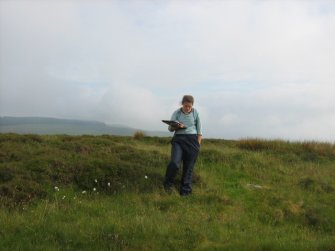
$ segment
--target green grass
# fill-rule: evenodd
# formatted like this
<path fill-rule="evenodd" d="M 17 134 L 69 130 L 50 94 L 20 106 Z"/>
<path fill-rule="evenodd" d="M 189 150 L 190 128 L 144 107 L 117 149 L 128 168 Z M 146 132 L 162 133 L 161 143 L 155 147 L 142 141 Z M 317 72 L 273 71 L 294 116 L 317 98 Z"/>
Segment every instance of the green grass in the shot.
<path fill-rule="evenodd" d="M 170 196 L 164 192 L 161 185 L 170 153 L 169 138 L 148 137 L 84 136 L 51 136 L 0 134 L 0 250 L 335 250 L 335 145 L 315 142 L 288 142 L 277 140 L 248 139 L 236 141 L 204 139 L 196 165 L 194 177 L 194 193 L 188 197 L 180 197 L 176 188 Z"/>

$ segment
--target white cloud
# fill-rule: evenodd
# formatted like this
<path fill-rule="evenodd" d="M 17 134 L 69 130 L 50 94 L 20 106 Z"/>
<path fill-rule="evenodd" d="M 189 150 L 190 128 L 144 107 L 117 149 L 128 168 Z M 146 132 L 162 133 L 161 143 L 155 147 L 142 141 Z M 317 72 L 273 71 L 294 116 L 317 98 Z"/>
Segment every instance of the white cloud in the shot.
<path fill-rule="evenodd" d="M 96 119 L 112 123 L 121 123 L 145 129 L 165 130 L 159 119 L 168 117 L 176 109 L 183 94 L 194 94 L 203 121 L 205 136 L 235 138 L 244 137 L 272 137 L 296 139 L 314 139 L 335 140 L 333 115 L 334 107 L 332 100 L 335 80 L 335 3 L 331 1 L 172 1 L 165 2 L 137 1 L 18 1 L 0 1 L 0 115 L 36 115 Z"/>

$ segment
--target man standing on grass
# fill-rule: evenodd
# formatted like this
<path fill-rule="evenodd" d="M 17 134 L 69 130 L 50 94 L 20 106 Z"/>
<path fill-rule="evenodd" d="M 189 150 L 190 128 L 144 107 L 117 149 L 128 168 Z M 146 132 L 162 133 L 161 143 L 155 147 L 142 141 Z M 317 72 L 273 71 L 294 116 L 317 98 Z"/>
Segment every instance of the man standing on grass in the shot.
<path fill-rule="evenodd" d="M 182 107 L 176 110 L 171 116 L 171 120 L 178 122 L 176 126 L 169 126 L 168 130 L 175 133 L 171 142 L 172 146 L 171 153 L 171 159 L 167 167 L 164 183 L 164 188 L 167 192 L 171 192 L 177 172 L 182 162 L 183 162 L 183 169 L 180 190 L 180 196 L 186 196 L 192 193 L 192 176 L 194 167 L 200 148 L 202 138 L 201 123 L 199 114 L 197 110 L 193 108 L 194 100 L 193 96 L 189 95 L 185 95 L 182 100 Z"/>

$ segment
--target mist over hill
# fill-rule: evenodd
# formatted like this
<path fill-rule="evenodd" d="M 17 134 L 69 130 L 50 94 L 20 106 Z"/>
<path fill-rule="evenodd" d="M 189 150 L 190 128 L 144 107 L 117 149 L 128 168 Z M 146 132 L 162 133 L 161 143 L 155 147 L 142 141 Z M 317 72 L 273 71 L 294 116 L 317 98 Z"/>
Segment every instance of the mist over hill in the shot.
<path fill-rule="evenodd" d="M 141 130 L 148 136 L 170 136 L 169 132 L 157 131 L 147 131 L 139 129 L 121 125 L 109 125 L 105 123 L 97 121 L 74 120 L 72 119 L 64 119 L 45 117 L 17 117 L 5 116 L 0 118 L 0 133 L 38 134 L 42 135 L 47 134 L 57 134 L 80 135 L 86 134 L 97 135 L 109 134 L 114 135 L 126 136 L 130 136 L 134 134 L 134 132 Z"/>

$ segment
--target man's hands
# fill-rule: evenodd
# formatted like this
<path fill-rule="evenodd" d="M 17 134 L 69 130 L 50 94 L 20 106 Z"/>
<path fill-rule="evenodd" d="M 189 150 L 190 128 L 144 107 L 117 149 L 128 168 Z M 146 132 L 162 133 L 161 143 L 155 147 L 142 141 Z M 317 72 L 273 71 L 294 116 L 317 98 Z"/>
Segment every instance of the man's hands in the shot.
<path fill-rule="evenodd" d="M 185 125 L 181 123 L 179 123 L 178 126 L 169 126 L 169 129 L 171 132 L 176 131 L 176 130 L 185 128 Z"/>
<path fill-rule="evenodd" d="M 201 145 L 202 137 L 202 135 L 197 135 L 197 137 L 199 145 Z"/>
<path fill-rule="evenodd" d="M 184 128 L 186 126 L 182 123 L 179 123 L 177 128 L 180 129 Z"/>

